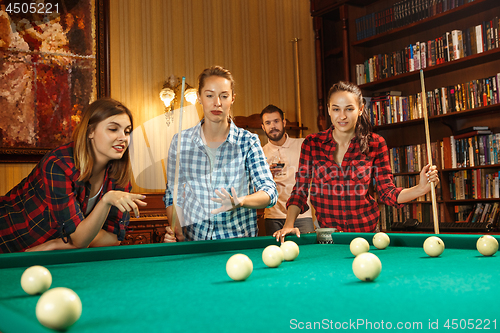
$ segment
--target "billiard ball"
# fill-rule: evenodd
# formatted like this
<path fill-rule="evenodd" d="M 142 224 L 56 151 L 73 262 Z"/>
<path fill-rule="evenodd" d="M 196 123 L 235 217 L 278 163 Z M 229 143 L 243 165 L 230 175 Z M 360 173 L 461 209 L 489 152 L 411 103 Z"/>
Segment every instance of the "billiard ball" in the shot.
<path fill-rule="evenodd" d="M 424 242 L 423 247 L 426 254 L 432 257 L 436 257 L 442 254 L 445 248 L 445 244 L 444 243 L 440 238 L 435 236 L 432 236 L 427 238 Z"/>
<path fill-rule="evenodd" d="M 281 248 L 276 245 L 269 245 L 263 250 L 262 255 L 262 259 L 266 266 L 273 268 L 277 267 L 281 264 L 284 259 L 283 250 L 282 252 Z"/>
<path fill-rule="evenodd" d="M 285 261 L 292 261 L 298 257 L 299 253 L 299 247 L 295 242 L 291 241 L 284 241 L 286 242 L 282 243 L 280 247 L 283 253 Z"/>
<path fill-rule="evenodd" d="M 383 249 L 387 248 L 390 243 L 390 239 L 388 235 L 386 233 L 380 232 L 378 233 L 376 233 L 373 238 L 373 245 L 378 249 Z"/>
<path fill-rule="evenodd" d="M 52 283 L 52 277 L 50 271 L 46 268 L 42 266 L 37 265 L 29 267 L 25 270 L 21 277 L 21 286 L 23 290 L 27 293 L 31 295 L 41 294 L 48 290 Z"/>
<path fill-rule="evenodd" d="M 476 245 L 477 249 L 482 255 L 486 256 L 490 256 L 494 255 L 497 251 L 499 247 L 498 241 L 493 237 L 489 235 L 485 235 L 481 237 L 477 241 Z"/>
<path fill-rule="evenodd" d="M 379 275 L 381 271 L 382 267 L 380 259 L 373 253 L 366 252 L 358 255 L 356 257 L 353 261 L 352 268 L 354 273 L 356 277 L 362 281 L 374 281 Z"/>
<path fill-rule="evenodd" d="M 250 258 L 243 254 L 235 254 L 229 258 L 226 264 L 226 272 L 230 278 L 236 281 L 242 281 L 247 279 L 251 274 L 253 270 L 253 264 Z"/>
<path fill-rule="evenodd" d="M 76 322 L 80 318 L 82 311 L 82 304 L 80 298 L 73 290 L 67 288 L 59 287 L 45 292 L 39 299 L 36 306 L 36 317 L 41 324 L 49 328 L 56 330 L 65 330 Z"/>
<path fill-rule="evenodd" d="M 370 246 L 367 240 L 358 236 L 357 238 L 353 239 L 350 244 L 350 250 L 353 255 L 356 256 L 360 254 L 365 252 L 369 252 L 369 248 Z"/>

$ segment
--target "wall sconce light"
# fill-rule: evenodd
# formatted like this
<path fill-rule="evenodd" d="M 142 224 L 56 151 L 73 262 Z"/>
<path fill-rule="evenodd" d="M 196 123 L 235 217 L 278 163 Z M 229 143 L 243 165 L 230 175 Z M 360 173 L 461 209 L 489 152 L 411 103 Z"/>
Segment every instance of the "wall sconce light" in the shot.
<path fill-rule="evenodd" d="M 171 106 L 171 105 L 175 97 L 175 95 L 174 91 L 170 88 L 166 87 L 168 88 L 163 88 L 160 93 L 160 98 L 163 102 L 168 113 L 169 110 L 170 112 Z"/>
<path fill-rule="evenodd" d="M 172 75 L 164 84 L 162 89 L 160 92 L 160 98 L 163 102 L 165 106 L 165 114 L 167 126 L 173 123 L 173 108 L 175 103 L 177 99 L 177 96 L 181 94 L 180 87 L 179 78 Z M 186 83 L 186 87 L 184 95 L 185 100 L 194 105 L 197 99 L 197 90 Z"/>
<path fill-rule="evenodd" d="M 193 105 L 196 103 L 197 99 L 197 90 L 194 88 L 190 88 L 186 89 L 184 96 L 186 100 L 187 101 Z M 188 85 L 187 85 L 188 87 L 190 86 Z"/>

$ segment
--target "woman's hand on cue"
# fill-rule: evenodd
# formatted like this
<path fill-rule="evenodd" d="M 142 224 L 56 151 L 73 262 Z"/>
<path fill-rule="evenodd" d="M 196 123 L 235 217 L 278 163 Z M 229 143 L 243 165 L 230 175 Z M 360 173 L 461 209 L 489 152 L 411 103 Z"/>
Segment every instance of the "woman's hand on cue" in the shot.
<path fill-rule="evenodd" d="M 167 226 L 166 229 L 166 233 L 163 241 L 164 243 L 181 242 L 185 240 L 183 235 L 182 232 L 178 226 L 176 226 L 176 232 L 175 234 L 170 226 Z"/>
<path fill-rule="evenodd" d="M 282 243 L 284 242 L 285 236 L 290 234 L 294 234 L 298 237 L 300 237 L 300 233 L 299 229 L 294 227 L 295 228 L 284 228 L 273 233 L 273 237 L 276 237 L 276 240 L 281 242 Z"/>
<path fill-rule="evenodd" d="M 440 180 L 438 174 L 437 167 L 434 165 L 427 164 L 427 165 L 423 167 L 420 173 L 420 181 L 418 186 L 419 186 L 421 190 L 424 194 L 428 193 L 431 189 L 431 185 L 432 181 L 436 187 Z"/>
<path fill-rule="evenodd" d="M 109 191 L 104 195 L 102 199 L 106 204 L 117 207 L 121 212 L 133 211 L 137 219 L 139 216 L 139 210 L 138 205 L 143 207 L 148 204 L 140 200 L 147 198 L 141 194 L 137 194 L 121 191 Z"/>

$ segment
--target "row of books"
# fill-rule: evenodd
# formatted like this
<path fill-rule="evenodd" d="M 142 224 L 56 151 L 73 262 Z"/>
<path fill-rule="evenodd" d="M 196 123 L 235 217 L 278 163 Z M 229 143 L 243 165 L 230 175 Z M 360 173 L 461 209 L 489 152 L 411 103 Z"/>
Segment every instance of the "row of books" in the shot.
<path fill-rule="evenodd" d="M 497 16 L 489 21 L 485 21 L 481 24 L 468 28 L 464 31 L 458 30 L 447 32 L 435 39 L 424 42 L 418 42 L 406 46 L 403 50 L 395 51 L 389 54 L 381 54 L 375 55 L 364 61 L 364 64 L 356 64 L 356 81 L 358 85 L 376 81 L 409 72 L 415 71 L 447 62 L 457 60 L 472 55 L 494 49 L 500 47 L 498 35 L 500 22 Z"/>
<path fill-rule="evenodd" d="M 474 169 L 472 170 L 460 170 L 449 174 L 450 199 L 455 200 L 481 199 L 492 198 L 500 198 L 499 179 L 499 170 Z"/>
<path fill-rule="evenodd" d="M 420 222 L 433 222 L 432 207 L 431 203 L 417 203 L 410 205 L 406 205 L 402 208 L 398 209 L 385 205 L 380 205 L 380 224 L 381 230 L 391 230 L 392 223 L 403 223 L 411 219 L 416 219 Z M 500 202 L 492 202 L 490 203 L 478 203 L 474 205 L 459 205 L 455 206 L 454 216 L 456 223 L 491 223 L 494 230 L 498 230 L 500 222 Z M 438 204 L 437 207 L 440 222 L 446 221 L 446 214 L 445 216 L 446 206 L 443 204 Z"/>
<path fill-rule="evenodd" d="M 394 147 L 389 149 L 389 155 L 391 168 L 393 173 L 406 173 L 419 172 L 428 162 L 426 145 L 424 142 L 423 144 Z M 442 168 L 439 162 L 437 149 L 438 143 L 433 141 L 431 144 L 431 153 L 433 158 L 433 162 L 437 165 L 438 169 Z"/>
<path fill-rule="evenodd" d="M 419 184 L 420 175 L 407 175 L 403 176 L 401 175 L 397 175 L 395 176 L 394 177 L 394 183 L 397 187 L 410 188 Z M 436 199 L 438 200 L 442 200 L 441 182 L 439 182 L 436 187 Z M 430 192 L 425 195 L 417 198 L 416 201 L 431 201 L 431 194 Z"/>
<path fill-rule="evenodd" d="M 474 1 L 475 0 L 402 0 L 380 11 L 374 12 L 359 18 L 355 20 L 356 26 L 357 41 L 363 39 L 403 26 L 407 25 L 425 18 L 430 17 Z"/>
<path fill-rule="evenodd" d="M 482 135 L 478 135 L 479 132 L 491 132 L 488 130 L 474 130 L 455 136 L 445 137 L 441 140 L 435 142 L 431 142 L 431 154 L 433 163 L 439 169 L 456 169 L 466 167 L 470 167 L 496 165 L 500 165 L 500 133 Z M 419 172 L 428 162 L 428 155 L 426 150 L 426 144 L 421 144 L 395 147 L 389 148 L 389 156 L 392 172 L 396 174 Z"/>
<path fill-rule="evenodd" d="M 500 73 L 490 77 L 473 80 L 463 83 L 434 89 L 426 92 L 426 103 L 428 116 L 433 116 L 463 111 L 500 103 Z M 423 107 L 422 94 L 420 93 L 408 96 L 397 96 L 402 93 L 396 90 L 380 96 L 368 97 L 365 98 L 368 112 L 372 125 L 375 126 L 402 122 L 415 119 L 423 118 L 422 107 Z"/>
<path fill-rule="evenodd" d="M 500 217 L 500 202 L 495 202 L 493 203 L 478 203 L 474 205 L 457 206 L 456 212 L 456 221 L 466 222 L 473 223 L 491 223 L 495 226 L 498 226 Z"/>
<path fill-rule="evenodd" d="M 443 137 L 442 141 L 438 142 L 441 158 L 443 168 L 448 169 L 492 165 L 496 165 L 500 164 L 500 133 L 484 134 L 490 130 L 473 130 L 466 133 L 449 137 Z"/>
<path fill-rule="evenodd" d="M 431 203 L 416 203 L 406 205 L 403 207 L 398 209 L 390 206 L 384 205 L 379 205 L 380 213 L 380 224 L 381 230 L 391 230 L 391 225 L 394 223 L 402 223 L 410 219 L 416 219 L 420 222 L 433 222 L 432 206 Z M 446 221 L 446 216 L 445 214 L 446 208 L 444 204 L 437 204 L 438 216 L 441 221 Z"/>

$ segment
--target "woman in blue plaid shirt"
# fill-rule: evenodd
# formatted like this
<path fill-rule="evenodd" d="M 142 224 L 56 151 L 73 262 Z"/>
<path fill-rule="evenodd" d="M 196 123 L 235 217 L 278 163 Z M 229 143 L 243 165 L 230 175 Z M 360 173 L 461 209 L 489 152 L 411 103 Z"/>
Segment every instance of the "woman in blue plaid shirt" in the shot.
<path fill-rule="evenodd" d="M 204 70 L 199 77 L 198 101 L 203 107 L 204 117 L 196 126 L 181 132 L 180 155 L 177 156 L 178 133 L 173 138 L 168 155 L 167 178 L 167 186 L 164 198 L 168 219 L 175 224 L 175 232 L 168 226 L 164 241 L 171 242 L 186 240 L 199 240 L 257 236 L 258 231 L 257 224 L 256 209 L 274 206 L 277 199 L 277 190 L 268 166 L 257 135 L 236 127 L 230 118 L 230 110 L 235 98 L 232 74 L 227 70 L 219 66 L 214 66 Z M 179 156 L 178 182 L 174 184 L 176 163 Z M 174 189 L 177 185 L 177 198 L 174 206 Z"/>

